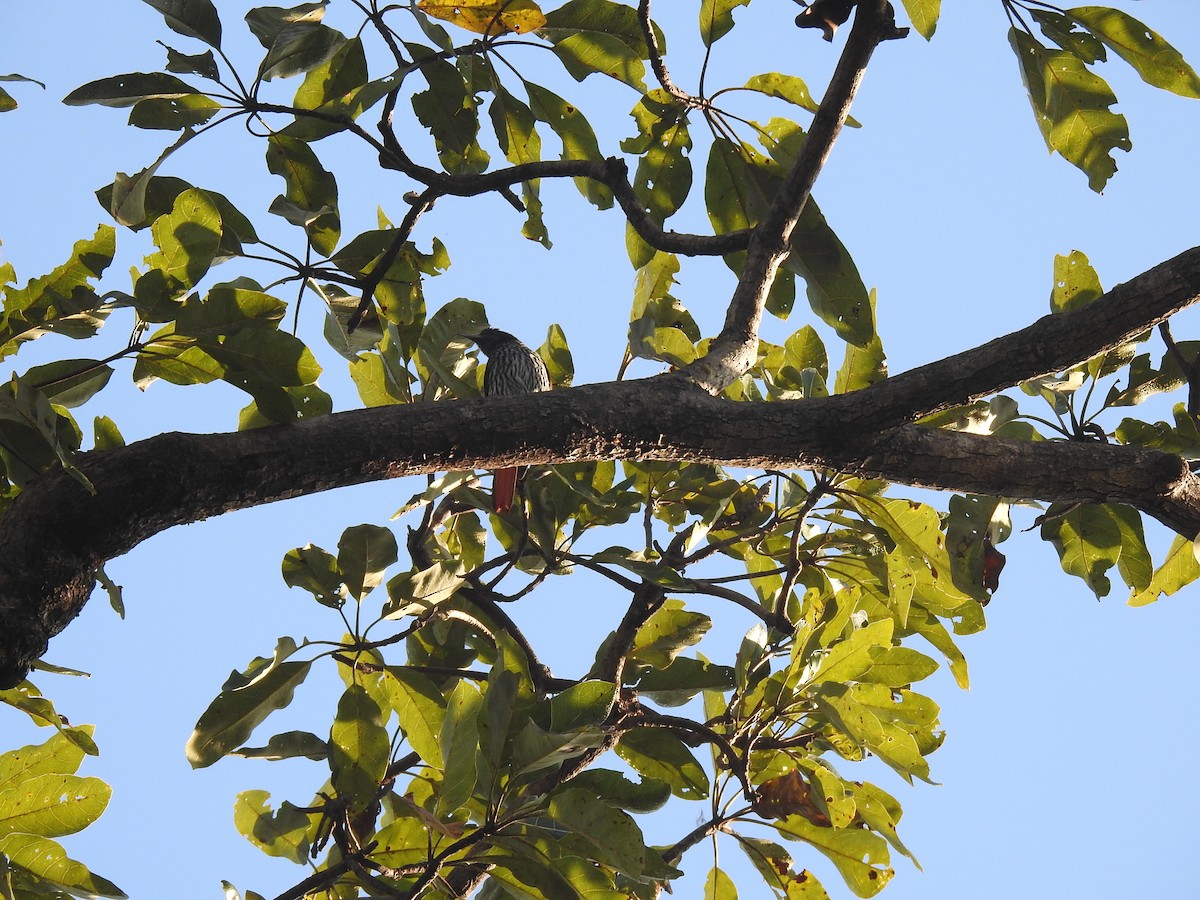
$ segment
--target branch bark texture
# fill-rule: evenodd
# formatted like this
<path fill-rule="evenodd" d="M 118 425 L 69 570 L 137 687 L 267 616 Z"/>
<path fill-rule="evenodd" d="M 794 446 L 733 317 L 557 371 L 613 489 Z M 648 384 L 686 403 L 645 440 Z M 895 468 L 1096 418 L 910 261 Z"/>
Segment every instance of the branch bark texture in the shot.
<path fill-rule="evenodd" d="M 642 381 L 599 384 L 526 396 L 349 411 L 285 426 L 213 435 L 167 433 L 115 450 L 85 454 L 78 463 L 97 489 L 93 496 L 65 472 L 47 475 L 25 488 L 0 524 L 0 687 L 15 685 L 58 633 L 79 613 L 91 592 L 97 566 L 167 528 L 239 509 L 357 483 L 438 471 L 600 459 L 689 460 L 759 468 L 829 468 L 921 487 L 1052 501 L 1120 502 L 1132 505 L 1189 538 L 1200 532 L 1200 481 L 1175 454 L 1090 442 L 1027 442 L 928 429 L 911 423 L 929 413 L 972 401 L 1027 379 L 1060 370 L 1115 346 L 1200 299 L 1200 248 L 1194 248 L 1124 284 L 1080 311 L 1045 318 L 1022 330 L 846 396 L 768 403 L 736 403 L 712 396 L 676 373 Z"/>

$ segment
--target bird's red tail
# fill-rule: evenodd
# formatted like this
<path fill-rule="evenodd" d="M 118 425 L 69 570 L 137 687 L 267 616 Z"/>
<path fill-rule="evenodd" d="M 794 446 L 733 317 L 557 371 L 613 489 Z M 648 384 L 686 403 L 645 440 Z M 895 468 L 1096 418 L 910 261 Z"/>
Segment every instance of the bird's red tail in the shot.
<path fill-rule="evenodd" d="M 493 475 L 493 500 L 495 512 L 502 514 L 510 509 L 513 502 L 519 471 L 517 466 L 503 469 L 496 470 Z"/>

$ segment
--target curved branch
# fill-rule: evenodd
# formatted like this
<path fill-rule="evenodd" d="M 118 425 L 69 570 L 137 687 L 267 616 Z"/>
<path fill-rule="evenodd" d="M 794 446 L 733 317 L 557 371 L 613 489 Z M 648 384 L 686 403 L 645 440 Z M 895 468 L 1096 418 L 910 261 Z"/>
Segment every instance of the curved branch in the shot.
<path fill-rule="evenodd" d="M 651 17 L 650 8 L 650 0 L 639 0 L 637 10 L 638 21 L 643 33 L 652 70 L 658 82 L 665 92 L 688 107 L 702 109 L 708 105 L 706 100 L 694 96 L 680 88 L 675 84 L 665 64 Z"/>
<path fill-rule="evenodd" d="M 423 403 L 350 411 L 249 432 L 203 435 L 167 433 L 111 451 L 82 454 L 77 463 L 97 489 L 92 495 L 64 471 L 46 475 L 27 486 L 0 520 L 0 686 L 16 684 L 88 600 L 98 566 L 164 529 L 243 508 L 358 483 L 436 471 L 600 459 L 686 460 L 760 468 L 831 468 L 922 487 L 1052 501 L 1120 502 L 1132 505 L 1189 538 L 1200 532 L 1200 480 L 1179 456 L 1154 450 L 1085 442 L 1026 442 L 927 429 L 908 423 L 925 414 L 971 401 L 1031 378 L 1060 370 L 1116 346 L 1200 299 L 1200 248 L 1192 249 L 1116 288 L 1080 311 L 1046 317 L 1023 330 L 848 395 L 788 402 L 738 403 L 711 396 L 676 375 L 468 402 Z"/>
<path fill-rule="evenodd" d="M 653 220 L 635 193 L 628 176 L 628 167 L 624 160 L 614 157 L 598 160 L 546 160 L 520 164 L 476 175 L 453 175 L 431 169 L 412 161 L 396 144 L 379 157 L 382 167 L 399 171 L 446 196 L 471 197 L 494 191 L 502 191 L 522 182 L 545 178 L 587 178 L 603 184 L 610 189 L 630 224 L 647 243 L 662 251 L 688 256 L 718 256 L 746 249 L 750 240 L 750 230 L 746 229 L 717 235 L 691 234 L 665 230 Z"/>

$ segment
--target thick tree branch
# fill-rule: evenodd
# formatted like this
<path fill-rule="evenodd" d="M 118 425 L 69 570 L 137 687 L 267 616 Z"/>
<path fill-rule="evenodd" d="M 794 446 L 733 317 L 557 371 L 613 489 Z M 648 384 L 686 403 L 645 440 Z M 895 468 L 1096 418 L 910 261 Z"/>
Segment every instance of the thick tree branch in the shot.
<path fill-rule="evenodd" d="M 83 454 L 78 463 L 97 489 L 93 496 L 65 472 L 48 474 L 25 488 L 0 523 L 0 687 L 15 684 L 84 605 L 93 588 L 95 568 L 164 529 L 242 508 L 362 482 L 436 471 L 600 459 L 692 460 L 760 468 L 831 468 L 923 487 L 1054 501 L 1123 502 L 1134 506 L 1190 538 L 1200 531 L 1200 481 L 1179 457 L 1159 451 L 1084 442 L 1025 442 L 929 430 L 908 423 L 930 412 L 968 402 L 1028 379 L 1060 370 L 1128 340 L 1200 298 L 1200 247 L 1130 280 L 1078 312 L 1045 317 L 1028 328 L 849 395 L 789 402 L 736 403 L 711 396 L 675 375 L 514 397 L 349 411 L 285 426 L 221 435 L 164 434 L 115 450 Z"/>
<path fill-rule="evenodd" d="M 709 353 L 686 370 L 689 379 L 708 393 L 718 394 L 753 364 L 757 353 L 759 329 L 768 294 L 779 267 L 788 255 L 792 234 L 818 177 L 844 124 L 873 52 L 880 43 L 895 36 L 894 15 L 887 0 L 863 0 L 858 5 L 853 28 L 811 126 L 802 149 L 793 162 L 780 189 L 761 221 L 753 229 L 739 282 L 730 303 L 722 332 L 712 343 Z"/>

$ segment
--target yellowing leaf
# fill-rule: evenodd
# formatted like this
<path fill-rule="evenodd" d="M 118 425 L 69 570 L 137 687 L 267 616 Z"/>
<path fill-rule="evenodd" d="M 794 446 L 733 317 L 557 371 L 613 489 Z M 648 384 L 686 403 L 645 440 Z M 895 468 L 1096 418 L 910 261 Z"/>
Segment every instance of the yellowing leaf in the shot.
<path fill-rule="evenodd" d="M 538 29 L 546 23 L 546 18 L 533 0 L 512 0 L 508 3 L 501 0 L 462 0 L 458 2 L 447 2 L 443 0 L 419 0 L 417 7 L 431 17 L 450 22 L 471 32 L 488 35 L 511 33 L 523 34 Z"/>

